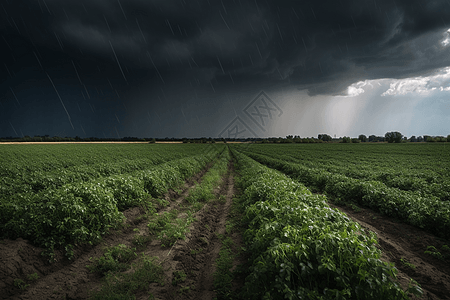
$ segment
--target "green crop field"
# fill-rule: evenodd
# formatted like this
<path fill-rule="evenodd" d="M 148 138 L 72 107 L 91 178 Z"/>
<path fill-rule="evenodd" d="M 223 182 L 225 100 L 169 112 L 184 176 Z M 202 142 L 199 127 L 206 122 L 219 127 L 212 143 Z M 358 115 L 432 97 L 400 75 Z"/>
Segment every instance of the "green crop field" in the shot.
<path fill-rule="evenodd" d="M 13 145 L 3 146 L 0 164 L 1 183 L 0 230 L 2 237 L 13 238 L 21 237 L 29 239 L 37 245 L 52 250 L 56 246 L 72 248 L 73 244 L 92 241 L 99 238 L 109 228 L 120 221 L 123 217 L 119 210 L 139 205 L 150 196 L 157 196 L 169 188 L 174 187 L 182 180 L 192 176 L 207 164 L 221 147 L 201 147 L 194 145 L 150 145 L 146 144 L 128 145 L 63 145 Z"/>
<path fill-rule="evenodd" d="M 446 238 L 450 238 L 450 145 L 408 144 L 393 145 L 377 144 L 361 144 L 355 145 L 339 144 L 337 145 L 251 145 L 247 147 L 241 147 L 243 152 L 260 162 L 283 172 L 316 191 L 322 192 L 345 201 L 354 201 L 363 205 L 379 211 L 386 215 L 397 218 Z"/>
<path fill-rule="evenodd" d="M 431 299 L 443 299 L 450 290 L 450 280 L 443 281 L 440 293 L 429 281 L 450 278 L 450 148 L 448 144 L 218 144 L 102 144 L 0 145 L 0 255 L 5 258 L 0 274 L 5 297 L 69 297 L 81 299 L 133 299 L 145 297 L 160 299 L 329 299 L 414 299 L 423 295 Z M 387 226 L 392 223 L 411 239 L 396 238 Z M 359 222 L 357 211 L 362 210 L 376 222 Z M 53 290 L 46 288 L 54 279 L 54 274 L 65 274 Z M 396 250 L 385 244 L 395 238 Z M 347 206 L 359 208 L 354 211 L 342 212 Z M 35 252 L 43 253 L 40 257 L 33 256 Z M 13 259 L 15 252 L 22 260 Z"/>

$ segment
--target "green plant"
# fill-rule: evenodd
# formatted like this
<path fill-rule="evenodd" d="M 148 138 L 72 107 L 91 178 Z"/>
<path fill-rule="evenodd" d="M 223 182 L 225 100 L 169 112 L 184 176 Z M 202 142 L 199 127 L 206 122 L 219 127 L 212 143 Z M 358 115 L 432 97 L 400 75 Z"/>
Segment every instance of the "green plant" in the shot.
<path fill-rule="evenodd" d="M 50 247 L 50 248 L 43 250 L 41 253 L 42 256 L 46 257 L 49 263 L 52 263 L 56 261 L 55 256 L 54 250 L 53 247 Z"/>
<path fill-rule="evenodd" d="M 181 286 L 181 287 L 178 292 L 178 293 L 182 294 L 186 294 L 190 291 L 191 287 L 189 286 Z"/>
<path fill-rule="evenodd" d="M 16 278 L 15 280 L 14 278 L 14 286 L 22 290 L 25 290 L 29 285 L 30 284 L 25 284 L 25 282 L 21 279 Z"/>
<path fill-rule="evenodd" d="M 164 274 L 161 265 L 157 264 L 157 258 L 151 258 L 143 254 L 131 268 L 135 271 L 128 273 L 109 273 L 106 275 L 104 283 L 100 290 L 92 293 L 92 299 L 98 300 L 109 299 L 135 299 L 134 292 L 147 290 L 150 283 L 155 282 L 162 284 L 163 276 Z"/>
<path fill-rule="evenodd" d="M 431 255 L 441 260 L 444 260 L 450 257 L 450 249 L 447 245 L 443 245 L 441 248 L 442 253 L 438 251 L 438 250 L 436 247 L 432 246 L 427 246 L 427 250 L 423 253 Z"/>
<path fill-rule="evenodd" d="M 407 290 L 404 292 L 409 293 L 410 293 L 418 297 L 422 298 L 423 296 L 423 291 L 420 286 L 416 281 L 411 278 L 409 283 L 408 286 Z"/>
<path fill-rule="evenodd" d="M 225 229 L 227 234 L 231 234 L 231 233 L 233 230 L 235 226 L 234 222 L 228 221 L 226 223 Z"/>
<path fill-rule="evenodd" d="M 427 246 L 427 250 L 423 252 L 426 254 L 429 254 L 435 257 L 436 258 L 441 259 L 442 261 L 443 257 L 442 254 L 439 252 L 438 251 L 436 247 L 432 246 Z"/>
<path fill-rule="evenodd" d="M 179 271 L 175 271 L 173 272 L 172 283 L 173 286 L 177 286 L 180 283 L 185 281 L 187 276 L 183 270 Z"/>
<path fill-rule="evenodd" d="M 180 188 L 175 188 L 173 189 L 178 195 L 182 194 L 183 190 Z"/>
<path fill-rule="evenodd" d="M 166 212 L 165 212 L 161 214 L 156 213 L 156 218 L 151 221 L 148 225 L 149 231 L 151 233 L 156 233 L 163 229 L 166 225 L 166 224 L 170 222 L 171 218 L 170 215 L 171 217 L 170 213 Z"/>
<path fill-rule="evenodd" d="M 39 279 L 39 277 L 37 273 L 34 273 L 27 275 L 27 279 L 31 281 L 35 281 Z"/>
<path fill-rule="evenodd" d="M 73 259 L 74 255 L 73 246 L 72 244 L 68 244 L 64 246 L 65 252 L 66 257 L 70 260 Z"/>
<path fill-rule="evenodd" d="M 162 199 L 158 198 L 154 200 L 160 208 L 163 208 L 168 206 L 169 205 L 169 201 L 164 199 Z"/>
<path fill-rule="evenodd" d="M 344 200 L 339 197 L 335 198 L 333 198 L 333 203 L 337 205 L 342 205 L 346 204 Z"/>
<path fill-rule="evenodd" d="M 351 208 L 356 212 L 360 212 L 361 210 L 361 208 L 360 208 L 356 205 L 354 203 L 350 203 Z"/>
<path fill-rule="evenodd" d="M 193 249 L 189 252 L 194 255 L 195 255 L 202 252 L 203 250 L 203 248 L 199 248 L 198 250 Z"/>
<path fill-rule="evenodd" d="M 232 299 L 232 285 L 233 275 L 231 271 L 234 256 L 231 249 L 232 241 L 228 236 L 226 239 L 222 238 L 222 246 L 220 251 L 219 256 L 216 261 L 216 271 L 213 276 L 214 278 L 214 289 L 216 293 L 217 299 Z"/>
<path fill-rule="evenodd" d="M 173 246 L 175 242 L 179 239 L 185 239 L 185 234 L 189 231 L 189 227 L 191 223 L 195 220 L 191 212 L 189 212 L 186 218 L 177 219 L 172 223 L 166 223 L 163 229 L 159 232 L 158 237 L 161 241 L 161 247 L 168 247 Z"/>
<path fill-rule="evenodd" d="M 199 239 L 200 241 L 203 245 L 208 246 L 209 244 L 209 240 L 205 237 L 200 237 Z"/>
<path fill-rule="evenodd" d="M 224 195 L 220 195 L 218 201 L 222 203 L 225 203 L 226 201 L 226 196 Z"/>
<path fill-rule="evenodd" d="M 404 265 L 412 269 L 415 269 L 416 267 L 416 266 L 410 263 L 403 257 L 400 258 L 402 259 L 400 259 L 403 265 Z"/>
<path fill-rule="evenodd" d="M 99 258 L 92 260 L 93 264 L 87 267 L 93 272 L 97 272 L 104 275 L 110 272 L 124 271 L 130 268 L 128 262 L 137 257 L 136 250 L 135 248 L 129 248 L 123 244 L 119 244 L 119 245 L 112 247 L 106 249 L 104 255 Z"/>
<path fill-rule="evenodd" d="M 133 237 L 132 243 L 135 245 L 139 247 L 143 247 L 144 246 L 150 242 L 152 238 L 150 236 L 146 236 L 137 234 Z"/>

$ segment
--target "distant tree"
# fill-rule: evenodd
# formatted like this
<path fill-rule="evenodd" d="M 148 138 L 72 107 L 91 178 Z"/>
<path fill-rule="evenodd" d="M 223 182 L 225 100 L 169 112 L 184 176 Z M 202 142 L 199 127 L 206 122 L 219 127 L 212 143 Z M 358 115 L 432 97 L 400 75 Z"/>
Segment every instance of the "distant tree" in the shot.
<path fill-rule="evenodd" d="M 358 139 L 362 142 L 366 142 L 367 141 L 367 137 L 365 135 L 361 134 L 362 135 L 359 135 Z"/>
<path fill-rule="evenodd" d="M 370 135 L 369 138 L 369 142 L 376 142 L 377 141 L 377 137 L 374 135 Z"/>
<path fill-rule="evenodd" d="M 294 136 L 293 140 L 295 144 L 296 143 L 301 143 L 302 141 L 301 142 L 301 137 L 299 136 Z"/>
<path fill-rule="evenodd" d="M 400 143 L 402 140 L 403 135 L 399 132 L 387 132 L 385 135 L 385 140 L 389 143 Z"/>
<path fill-rule="evenodd" d="M 450 142 L 450 133 L 447 137 L 447 142 Z"/>
<path fill-rule="evenodd" d="M 424 142 L 428 142 L 429 140 L 430 138 L 431 140 L 431 136 L 425 135 L 423 135 L 423 140 Z"/>
<path fill-rule="evenodd" d="M 294 142 L 293 137 L 292 135 L 289 135 L 285 137 L 287 138 L 283 141 L 281 142 L 288 143 L 292 143 Z"/>
<path fill-rule="evenodd" d="M 418 136 L 416 140 L 418 142 L 423 142 L 424 140 L 422 136 Z"/>
<path fill-rule="evenodd" d="M 351 143 L 351 138 L 349 137 L 344 136 L 342 140 L 342 143 Z"/>
<path fill-rule="evenodd" d="M 356 138 L 352 138 L 351 141 L 353 143 L 359 143 L 362 141 L 360 139 Z"/>
<path fill-rule="evenodd" d="M 412 142 L 417 142 L 417 140 L 416 135 L 415 137 L 414 135 L 410 137 L 409 141 Z"/>
<path fill-rule="evenodd" d="M 332 137 L 330 135 L 326 134 L 319 134 L 318 136 L 318 140 L 324 141 L 325 142 L 332 141 Z"/>

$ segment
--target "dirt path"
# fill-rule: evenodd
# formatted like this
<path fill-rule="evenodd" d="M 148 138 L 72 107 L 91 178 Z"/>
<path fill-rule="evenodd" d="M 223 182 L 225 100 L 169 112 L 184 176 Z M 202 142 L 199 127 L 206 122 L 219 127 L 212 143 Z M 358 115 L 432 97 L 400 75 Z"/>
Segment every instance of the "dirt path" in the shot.
<path fill-rule="evenodd" d="M 213 299 L 215 295 L 214 291 L 213 282 L 215 267 L 215 263 L 222 245 L 222 243 L 218 236 L 225 234 L 226 221 L 231 207 L 233 196 L 236 192 L 234 185 L 234 166 L 230 163 L 229 168 L 218 194 L 226 196 L 222 203 L 214 202 L 210 203 L 204 207 L 197 217 L 198 221 L 194 224 L 195 228 L 192 229 L 186 246 L 181 249 L 177 250 L 176 258 L 181 263 L 176 267 L 188 275 L 187 279 L 183 286 L 192 288 L 190 292 L 185 294 L 179 293 L 168 299 Z"/>
<path fill-rule="evenodd" d="M 429 254 L 424 253 L 428 246 L 433 246 L 440 250 L 444 244 L 450 246 L 450 242 L 438 238 L 431 234 L 412 226 L 400 222 L 384 216 L 369 209 L 359 207 L 355 209 L 347 206 L 335 205 L 329 202 L 329 205 L 336 208 L 346 213 L 348 217 L 377 234 L 379 243 L 383 254 L 382 260 L 395 263 L 396 268 L 399 270 L 398 277 L 404 290 L 407 288 L 411 278 L 418 282 L 424 291 L 424 297 L 421 299 L 450 299 L 450 259 L 445 260 L 441 260 Z"/>
<path fill-rule="evenodd" d="M 56 262 L 51 264 L 41 255 L 42 249 L 33 246 L 23 239 L 0 241 L 0 299 L 87 299 L 92 291 L 100 288 L 103 279 L 97 274 L 90 272 L 86 266 L 91 264 L 90 258 L 100 257 L 104 252 L 104 248 L 108 246 L 115 246 L 119 244 L 135 247 L 132 243 L 136 235 L 148 235 L 147 219 L 142 218 L 144 211 L 140 208 L 133 208 L 123 212 L 127 219 L 125 228 L 114 231 L 104 237 L 100 244 L 76 249 L 74 259 L 70 261 L 63 257 L 62 253 L 56 253 Z M 152 257 L 156 256 L 164 271 L 164 285 L 156 284 L 151 284 L 149 291 L 136 295 L 137 299 L 148 299 L 148 292 L 152 293 L 156 299 L 213 299 L 213 277 L 215 260 L 222 244 L 216 235 L 225 232 L 225 223 L 234 193 L 233 166 L 230 161 L 228 172 L 216 190 L 217 198 L 222 194 L 226 197 L 220 201 L 211 201 L 195 214 L 196 220 L 191 226 L 185 240 L 178 240 L 172 248 L 163 248 L 160 241 L 156 237 L 142 249 L 138 249 L 138 254 L 142 252 Z M 159 209 L 159 213 L 177 208 L 181 213 L 186 203 L 185 199 L 192 187 L 201 180 L 207 169 L 185 182 L 184 186 L 179 194 L 171 190 L 164 196 L 170 205 Z M 25 278 L 32 273 L 37 273 L 39 277 L 37 281 L 25 280 L 22 285 L 30 284 L 22 290 L 20 286 L 14 285 L 14 279 Z M 172 286 L 173 273 L 181 271 L 187 275 L 185 281 Z"/>

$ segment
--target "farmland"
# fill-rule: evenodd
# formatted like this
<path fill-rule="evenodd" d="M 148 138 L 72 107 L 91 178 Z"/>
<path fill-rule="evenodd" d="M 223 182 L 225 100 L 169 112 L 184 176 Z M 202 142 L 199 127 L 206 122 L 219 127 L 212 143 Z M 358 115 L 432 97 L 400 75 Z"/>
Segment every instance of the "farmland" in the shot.
<path fill-rule="evenodd" d="M 1 241 L 0 298 L 23 299 L 153 299 L 292 299 L 415 299 L 423 293 L 424 299 L 450 299 L 450 152 L 447 144 L 348 144 L 265 145 L 259 144 L 70 144 L 48 145 L 0 145 L 0 223 Z"/>

